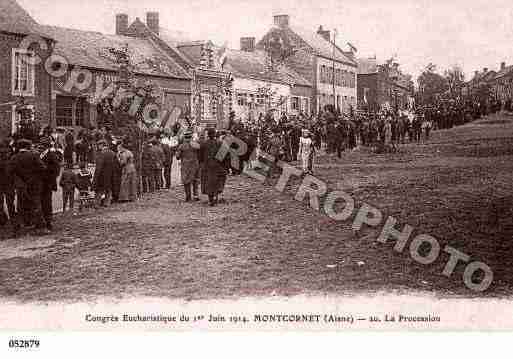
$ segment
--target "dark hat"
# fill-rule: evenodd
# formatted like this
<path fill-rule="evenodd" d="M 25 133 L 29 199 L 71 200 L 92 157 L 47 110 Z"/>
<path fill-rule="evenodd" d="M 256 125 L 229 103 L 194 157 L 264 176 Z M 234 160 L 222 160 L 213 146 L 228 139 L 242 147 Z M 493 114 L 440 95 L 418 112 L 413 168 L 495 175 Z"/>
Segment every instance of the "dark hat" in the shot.
<path fill-rule="evenodd" d="M 211 127 L 207 129 L 207 136 L 210 138 L 215 138 L 216 136 L 216 129 L 212 127 Z"/>

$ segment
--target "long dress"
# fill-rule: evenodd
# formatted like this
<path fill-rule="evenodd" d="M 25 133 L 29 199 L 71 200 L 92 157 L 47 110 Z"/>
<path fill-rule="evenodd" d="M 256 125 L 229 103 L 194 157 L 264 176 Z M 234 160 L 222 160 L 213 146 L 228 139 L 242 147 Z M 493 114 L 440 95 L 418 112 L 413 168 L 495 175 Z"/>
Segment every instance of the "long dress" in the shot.
<path fill-rule="evenodd" d="M 313 167 L 313 143 L 311 139 L 306 137 L 301 137 L 299 143 L 299 157 L 301 161 L 303 172 L 307 173 L 311 171 Z"/>
<path fill-rule="evenodd" d="M 390 122 L 387 122 L 384 127 L 384 139 L 385 145 L 390 145 L 392 142 L 392 127 Z"/>
<path fill-rule="evenodd" d="M 136 199 L 137 191 L 137 179 L 136 170 L 134 162 L 134 156 L 132 152 L 126 149 L 125 149 L 118 153 L 118 158 L 121 168 L 121 182 L 119 196 L 119 201 L 133 201 Z"/>
<path fill-rule="evenodd" d="M 202 168 L 202 183 L 201 188 L 203 194 L 212 195 L 219 195 L 224 189 L 224 185 L 226 181 L 227 169 L 225 165 L 227 161 L 230 161 L 228 155 L 223 162 L 219 161 L 216 157 L 217 154 L 221 145 L 219 141 L 213 139 L 209 139 L 201 144 Z"/>

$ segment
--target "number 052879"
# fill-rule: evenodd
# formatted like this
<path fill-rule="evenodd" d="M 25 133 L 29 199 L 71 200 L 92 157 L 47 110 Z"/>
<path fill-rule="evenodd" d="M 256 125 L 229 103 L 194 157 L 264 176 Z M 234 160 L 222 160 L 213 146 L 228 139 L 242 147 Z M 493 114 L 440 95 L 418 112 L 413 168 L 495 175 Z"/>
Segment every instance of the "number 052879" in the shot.
<path fill-rule="evenodd" d="M 24 340 L 26 339 L 10 339 L 8 344 L 10 349 L 11 348 L 21 348 L 19 349 L 28 348 L 39 348 L 40 344 L 40 341 L 36 339 Z"/>

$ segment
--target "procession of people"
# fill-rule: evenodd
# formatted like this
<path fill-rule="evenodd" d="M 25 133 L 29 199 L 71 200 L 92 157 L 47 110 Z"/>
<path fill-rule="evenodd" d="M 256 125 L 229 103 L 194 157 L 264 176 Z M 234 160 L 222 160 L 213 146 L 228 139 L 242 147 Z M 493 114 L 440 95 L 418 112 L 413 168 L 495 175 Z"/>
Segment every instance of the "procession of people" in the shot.
<path fill-rule="evenodd" d="M 256 121 L 237 120 L 233 114 L 227 129 L 204 128 L 177 124 L 171 128 L 161 129 L 147 136 L 140 151 L 125 137 L 117 137 L 107 128 L 83 130 L 76 137 L 67 130 L 44 128 L 34 142 L 22 134 L 0 141 L 0 225 L 10 224 L 14 236 L 19 235 L 26 228 L 39 235 L 49 234 L 53 228 L 53 196 L 60 186 L 62 194 L 63 213 L 76 213 L 76 209 L 108 207 L 113 203 L 132 202 L 142 195 L 170 189 L 172 185 L 172 166 L 175 159 L 179 161 L 185 202 L 199 202 L 201 193 L 208 198 L 208 205 L 215 206 L 224 202 L 223 194 L 228 175 L 240 175 L 245 167 L 253 167 L 256 159 L 262 159 L 262 151 L 274 157 L 267 174 L 268 182 L 279 170 L 278 161 L 297 162 L 304 175 L 313 174 L 315 158 L 320 153 L 341 157 L 344 151 L 351 151 L 360 147 L 369 148 L 377 153 L 395 152 L 401 144 L 429 140 L 432 130 L 452 128 L 501 109 L 492 103 L 485 106 L 477 101 L 462 102 L 451 100 L 441 100 L 436 103 L 393 111 L 386 108 L 374 113 L 354 111 L 344 114 L 328 104 L 316 115 L 276 116 L 271 113 L 261 114 Z M 229 155 L 220 160 L 217 156 L 226 136 L 235 136 L 246 144 L 247 151 L 240 156 L 237 167 L 233 165 Z"/>

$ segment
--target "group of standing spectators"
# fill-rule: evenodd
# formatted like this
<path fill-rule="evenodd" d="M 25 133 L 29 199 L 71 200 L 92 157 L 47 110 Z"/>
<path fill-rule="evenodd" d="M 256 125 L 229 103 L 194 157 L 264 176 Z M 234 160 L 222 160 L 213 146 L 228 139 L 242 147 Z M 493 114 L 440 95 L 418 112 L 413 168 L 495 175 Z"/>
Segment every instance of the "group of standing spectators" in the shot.
<path fill-rule="evenodd" d="M 6 140 L 0 141 L 0 211 L 0 224 L 5 225 L 10 221 L 13 234 L 17 235 L 24 227 L 32 229 L 38 234 L 48 234 L 52 229 L 53 210 L 52 205 L 52 193 L 57 190 L 57 179 L 59 175 L 62 161 L 62 153 L 56 149 L 53 142 L 48 138 L 43 138 L 35 148 L 31 141 L 27 139 L 21 139 L 13 143 Z M 4 201 L 7 208 L 7 215 L 4 211 Z"/>

